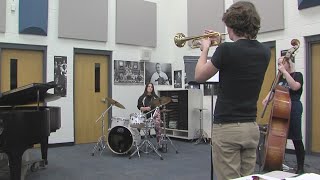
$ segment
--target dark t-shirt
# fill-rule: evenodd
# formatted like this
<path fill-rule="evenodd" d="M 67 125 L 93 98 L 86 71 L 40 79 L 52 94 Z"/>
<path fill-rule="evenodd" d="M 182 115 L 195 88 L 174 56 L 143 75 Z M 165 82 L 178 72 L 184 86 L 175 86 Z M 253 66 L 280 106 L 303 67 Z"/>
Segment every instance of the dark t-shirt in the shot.
<path fill-rule="evenodd" d="M 303 76 L 301 72 L 295 72 L 290 74 L 293 79 L 301 84 L 301 88 L 299 90 L 295 91 L 291 90 L 286 80 L 286 79 L 283 78 L 283 76 L 281 76 L 278 82 L 278 85 L 285 86 L 283 87 L 289 88 L 289 90 L 291 101 L 300 101 L 300 98 L 302 94 L 303 88 L 302 89 L 303 85 Z"/>
<path fill-rule="evenodd" d="M 144 95 L 144 94 L 140 96 L 138 100 L 137 108 L 140 110 L 141 107 L 151 107 L 151 109 L 155 108 L 156 107 L 152 107 L 151 104 L 152 100 L 156 99 L 157 98 L 159 97 L 156 95 Z M 151 115 L 150 112 L 147 116 L 148 119 Z M 144 113 L 148 113 L 150 111 L 144 111 L 146 112 L 142 112 Z"/>
<path fill-rule="evenodd" d="M 219 69 L 219 83 L 218 94 L 214 114 L 214 123 L 223 123 L 247 121 L 256 121 L 257 106 L 257 102 L 264 78 L 264 76 L 270 60 L 270 49 L 265 46 L 256 40 L 241 39 L 235 42 L 227 42 L 218 46 L 212 57 L 211 61 L 215 67 Z"/>

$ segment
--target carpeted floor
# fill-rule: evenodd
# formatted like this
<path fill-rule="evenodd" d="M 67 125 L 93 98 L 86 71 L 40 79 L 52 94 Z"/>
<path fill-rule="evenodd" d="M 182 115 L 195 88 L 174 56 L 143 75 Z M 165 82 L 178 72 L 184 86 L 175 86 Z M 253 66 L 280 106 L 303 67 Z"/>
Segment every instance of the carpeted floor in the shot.
<path fill-rule="evenodd" d="M 181 140 L 172 140 L 177 147 L 179 152 L 177 155 L 172 146 L 168 145 L 168 152 L 162 154 L 164 160 L 160 160 L 159 156 L 154 152 L 146 154 L 140 152 L 140 158 L 135 154 L 130 160 L 128 155 L 118 155 L 112 152 L 107 147 L 102 154 L 96 153 L 94 157 L 90 155 L 95 144 L 86 144 L 53 148 L 49 148 L 48 157 L 49 164 L 46 169 L 40 169 L 35 172 L 28 171 L 25 180 L 104 180 L 108 179 L 113 180 L 123 180 L 127 179 L 134 180 L 194 180 L 210 180 L 210 150 L 211 148 L 209 144 L 202 144 L 194 145 L 193 143 Z M 319 156 L 306 156 L 306 171 L 320 174 Z M 295 156 L 291 154 L 286 154 L 286 158 L 284 163 L 290 167 L 295 167 Z M 31 149 L 30 154 L 32 159 L 40 158 L 40 153 L 39 149 Z M 4 169 L 0 175 L 0 180 L 10 178 Z M 255 171 L 258 172 L 258 165 Z"/>

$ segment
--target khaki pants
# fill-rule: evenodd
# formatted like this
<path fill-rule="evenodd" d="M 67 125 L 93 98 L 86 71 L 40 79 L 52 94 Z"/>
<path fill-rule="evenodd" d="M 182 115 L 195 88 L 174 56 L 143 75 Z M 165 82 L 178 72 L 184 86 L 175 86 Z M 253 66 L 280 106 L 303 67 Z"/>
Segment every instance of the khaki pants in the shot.
<path fill-rule="evenodd" d="M 245 123 L 239 123 L 217 124 L 213 124 L 212 133 L 212 158 L 213 162 L 214 174 L 218 180 L 227 180 L 240 177 L 249 175 L 253 173 L 254 171 L 256 160 L 256 151 L 259 141 L 260 134 L 259 132 L 259 128 L 256 122 L 247 122 Z"/>

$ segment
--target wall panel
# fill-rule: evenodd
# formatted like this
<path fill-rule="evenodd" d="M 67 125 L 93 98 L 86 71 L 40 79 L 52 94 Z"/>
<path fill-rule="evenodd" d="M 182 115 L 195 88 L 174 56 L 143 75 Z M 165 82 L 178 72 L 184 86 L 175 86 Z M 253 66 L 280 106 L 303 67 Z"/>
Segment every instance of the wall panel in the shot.
<path fill-rule="evenodd" d="M 6 0 L 0 0 L 0 32 L 5 32 L 6 26 Z"/>
<path fill-rule="evenodd" d="M 204 30 L 207 29 L 213 29 L 214 31 L 221 32 L 225 32 L 225 26 L 223 22 L 222 23 L 222 18 L 224 11 L 224 0 L 188 0 L 187 8 L 188 26 L 188 36 L 191 36 L 203 34 Z"/>
<path fill-rule="evenodd" d="M 19 3 L 19 33 L 24 34 L 42 35 L 45 36 L 47 35 L 48 21 L 48 0 L 20 0 Z"/>
<path fill-rule="evenodd" d="M 68 38 L 88 40 L 97 41 L 107 41 L 108 29 L 108 1 L 106 0 L 60 0 L 59 3 L 58 36 L 62 38 Z"/>
<path fill-rule="evenodd" d="M 261 18 L 261 26 L 260 33 L 265 32 L 280 30 L 284 29 L 284 1 L 280 0 L 270 0 L 266 1 L 256 0 L 247 0 L 254 4 Z M 239 0 L 234 0 L 234 2 L 237 2 L 241 0 Z"/>
<path fill-rule="evenodd" d="M 157 8 L 156 3 L 144 1 L 145 0 L 117 0 L 116 3 L 116 43 L 122 44 L 135 45 L 150 47 L 156 47 L 157 37 Z"/>

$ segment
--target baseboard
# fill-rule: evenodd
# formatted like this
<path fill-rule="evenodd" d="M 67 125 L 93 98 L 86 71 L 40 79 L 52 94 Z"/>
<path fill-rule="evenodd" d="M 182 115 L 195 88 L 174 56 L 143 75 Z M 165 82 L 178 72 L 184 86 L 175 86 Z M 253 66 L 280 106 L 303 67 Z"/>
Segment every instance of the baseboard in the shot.
<path fill-rule="evenodd" d="M 73 146 L 76 144 L 73 142 L 64 142 L 66 143 L 62 143 L 48 144 L 49 149 L 50 148 L 60 147 L 67 146 Z"/>

